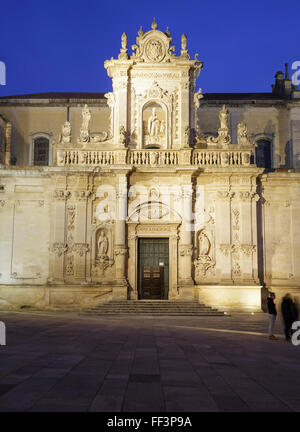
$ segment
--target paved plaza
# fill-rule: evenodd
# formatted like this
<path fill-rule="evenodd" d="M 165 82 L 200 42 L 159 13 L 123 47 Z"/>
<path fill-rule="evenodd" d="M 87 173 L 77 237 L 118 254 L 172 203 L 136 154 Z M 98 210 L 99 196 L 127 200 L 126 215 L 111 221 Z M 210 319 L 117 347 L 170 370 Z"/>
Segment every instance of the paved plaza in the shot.
<path fill-rule="evenodd" d="M 133 317 L 124 316 L 86 317 L 74 312 L 0 312 L 0 320 L 6 323 L 7 331 L 7 346 L 0 346 L 0 411 L 88 411 L 111 412 L 168 412 L 227 411 L 300 411 L 300 347 L 285 342 L 282 335 L 282 326 L 279 317 L 275 331 L 279 336 L 279 341 L 269 341 L 266 332 L 268 318 L 266 314 L 238 314 L 222 317 L 155 317 L 151 316 Z"/>

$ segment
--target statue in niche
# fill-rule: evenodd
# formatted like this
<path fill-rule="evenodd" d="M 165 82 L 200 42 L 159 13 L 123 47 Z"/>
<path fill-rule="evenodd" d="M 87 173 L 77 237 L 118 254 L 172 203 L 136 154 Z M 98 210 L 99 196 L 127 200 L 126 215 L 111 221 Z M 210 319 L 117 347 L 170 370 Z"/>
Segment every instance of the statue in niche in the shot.
<path fill-rule="evenodd" d="M 215 267 L 215 261 L 213 257 L 212 245 L 208 235 L 203 228 L 198 234 L 197 243 L 198 250 L 198 254 L 197 258 L 194 262 L 196 273 L 196 277 L 198 278 L 207 276 L 208 272 L 212 272 Z"/>
<path fill-rule="evenodd" d="M 156 108 L 153 108 L 152 111 L 152 115 L 149 117 L 148 122 L 148 134 L 152 137 L 156 137 L 159 135 L 160 123 L 160 122 L 156 113 Z"/>
<path fill-rule="evenodd" d="M 108 240 L 106 236 L 104 231 L 101 231 L 99 236 L 97 245 L 98 247 L 98 254 L 97 254 L 100 259 L 108 259 L 107 255 L 108 247 Z"/>
<path fill-rule="evenodd" d="M 205 232 L 203 230 L 199 233 L 198 238 L 198 258 L 202 256 L 208 256 L 210 252 L 211 246 L 210 240 L 209 239 Z"/>
<path fill-rule="evenodd" d="M 59 142 L 65 144 L 69 144 L 71 141 L 71 125 L 69 121 L 66 121 L 62 126 L 62 131 L 59 137 Z"/>

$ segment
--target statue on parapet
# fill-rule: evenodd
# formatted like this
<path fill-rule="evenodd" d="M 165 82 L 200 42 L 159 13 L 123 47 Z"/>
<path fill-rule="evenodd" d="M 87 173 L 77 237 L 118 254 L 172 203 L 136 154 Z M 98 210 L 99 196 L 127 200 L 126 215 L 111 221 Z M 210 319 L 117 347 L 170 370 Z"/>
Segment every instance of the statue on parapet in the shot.
<path fill-rule="evenodd" d="M 69 121 L 66 121 L 62 126 L 62 130 L 60 135 L 59 136 L 59 143 L 64 144 L 70 144 L 71 142 L 71 125 Z"/>

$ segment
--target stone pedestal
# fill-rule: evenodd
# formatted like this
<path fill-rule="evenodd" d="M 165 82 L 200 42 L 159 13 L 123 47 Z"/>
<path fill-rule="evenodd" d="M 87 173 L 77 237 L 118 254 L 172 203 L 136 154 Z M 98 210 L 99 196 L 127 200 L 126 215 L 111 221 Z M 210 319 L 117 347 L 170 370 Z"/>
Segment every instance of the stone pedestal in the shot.
<path fill-rule="evenodd" d="M 127 284 L 123 286 L 122 285 L 114 286 L 112 290 L 112 300 L 114 301 L 127 300 Z"/>
<path fill-rule="evenodd" d="M 195 291 L 195 286 L 193 285 L 185 285 L 187 286 L 181 285 L 179 288 L 179 300 L 188 301 L 193 301 L 195 298 L 194 289 Z"/>

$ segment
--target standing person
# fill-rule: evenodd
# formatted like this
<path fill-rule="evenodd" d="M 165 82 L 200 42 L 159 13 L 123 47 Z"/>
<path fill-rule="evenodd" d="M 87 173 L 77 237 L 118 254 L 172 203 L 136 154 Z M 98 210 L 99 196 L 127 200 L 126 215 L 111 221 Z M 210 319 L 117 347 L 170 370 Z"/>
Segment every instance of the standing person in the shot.
<path fill-rule="evenodd" d="M 293 301 L 290 294 L 288 293 L 282 298 L 281 310 L 284 323 L 285 340 L 290 342 L 291 338 L 291 328 L 294 321 L 297 321 L 298 317 L 298 312 L 296 304 Z"/>
<path fill-rule="evenodd" d="M 268 297 L 267 300 L 267 304 L 269 316 L 269 339 L 272 340 L 277 340 L 273 333 L 275 323 L 277 315 L 276 305 L 275 305 L 274 301 L 275 297 L 275 293 L 271 292 L 270 292 Z"/>

